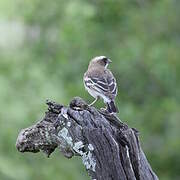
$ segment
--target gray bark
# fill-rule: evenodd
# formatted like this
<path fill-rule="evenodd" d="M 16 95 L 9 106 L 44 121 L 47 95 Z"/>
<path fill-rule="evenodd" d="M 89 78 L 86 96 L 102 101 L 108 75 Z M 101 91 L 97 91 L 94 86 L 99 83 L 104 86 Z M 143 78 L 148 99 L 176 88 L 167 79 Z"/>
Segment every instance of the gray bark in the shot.
<path fill-rule="evenodd" d="M 16 146 L 20 152 L 37 152 L 42 151 L 49 157 L 52 152 L 57 148 L 62 152 L 65 157 L 70 158 L 73 156 L 80 156 L 91 178 L 98 180 L 157 180 L 158 178 L 151 168 L 143 152 L 140 144 L 137 130 L 133 128 L 129 128 L 126 124 L 120 121 L 117 116 L 109 114 L 102 110 L 98 110 L 94 107 L 90 107 L 80 98 L 77 97 L 73 99 L 68 107 L 49 101 L 47 102 L 48 110 L 45 114 L 45 117 L 34 125 L 25 129 L 22 129 L 17 139 Z"/>

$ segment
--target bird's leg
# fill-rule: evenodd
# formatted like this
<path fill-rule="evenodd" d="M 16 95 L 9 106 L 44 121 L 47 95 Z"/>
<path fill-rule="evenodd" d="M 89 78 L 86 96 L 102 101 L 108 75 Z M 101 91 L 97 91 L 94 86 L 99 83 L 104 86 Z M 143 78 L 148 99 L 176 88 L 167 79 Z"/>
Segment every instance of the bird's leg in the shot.
<path fill-rule="evenodd" d="M 91 106 L 96 103 L 96 102 L 99 98 L 99 96 L 97 96 L 94 101 L 90 104 L 88 105 Z"/>

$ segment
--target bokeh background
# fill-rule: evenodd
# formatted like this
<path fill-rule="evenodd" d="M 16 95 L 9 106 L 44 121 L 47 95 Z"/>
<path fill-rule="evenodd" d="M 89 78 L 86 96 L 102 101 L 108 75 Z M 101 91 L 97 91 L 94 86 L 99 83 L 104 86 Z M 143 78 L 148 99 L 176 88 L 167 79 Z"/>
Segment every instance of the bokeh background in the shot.
<path fill-rule="evenodd" d="M 174 0 L 67 0 L 0 0 L 0 179 L 9 180 L 90 180 L 79 158 L 68 160 L 61 155 L 57 149 L 48 160 L 43 153 L 33 154 L 29 153 L 21 154 L 15 148 L 16 139 L 20 129 L 30 126 L 42 118 L 46 109 L 45 100 L 50 99 L 67 105 L 74 96 L 81 96 L 88 102 L 93 100 L 83 87 L 82 78 L 91 58 L 98 55 L 106 55 L 114 62 L 109 66 L 117 79 L 119 90 L 118 96 L 116 101 L 120 110 L 120 119 L 139 130 L 142 146 L 153 169 L 162 180 L 180 180 L 180 174 L 180 22 L 180 0 Z M 100 102 L 97 107 L 103 106 Z"/>

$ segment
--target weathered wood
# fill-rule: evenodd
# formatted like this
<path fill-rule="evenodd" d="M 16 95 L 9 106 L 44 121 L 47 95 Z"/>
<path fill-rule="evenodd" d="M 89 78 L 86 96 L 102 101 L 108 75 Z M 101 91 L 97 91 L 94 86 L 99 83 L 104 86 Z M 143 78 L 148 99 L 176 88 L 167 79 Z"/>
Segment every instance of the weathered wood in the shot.
<path fill-rule="evenodd" d="M 141 148 L 138 135 L 138 131 L 132 128 L 129 128 L 126 124 L 122 122 L 114 115 L 110 115 L 104 111 L 100 111 L 92 107 L 90 107 L 81 99 L 77 97 L 73 99 L 68 107 L 49 101 L 47 102 L 48 110 L 45 114 L 45 117 L 34 125 L 25 129 L 21 130 L 17 139 L 16 146 L 20 152 L 39 152 L 40 150 L 48 156 L 58 147 L 65 157 L 70 158 L 73 156 L 81 156 L 83 163 L 92 179 L 101 180 L 157 180 L 158 178 L 152 170 Z"/>

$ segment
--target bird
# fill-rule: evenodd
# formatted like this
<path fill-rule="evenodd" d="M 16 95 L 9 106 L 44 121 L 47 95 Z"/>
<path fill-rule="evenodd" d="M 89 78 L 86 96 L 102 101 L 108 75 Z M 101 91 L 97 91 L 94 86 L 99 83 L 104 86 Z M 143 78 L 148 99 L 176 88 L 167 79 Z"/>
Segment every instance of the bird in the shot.
<path fill-rule="evenodd" d="M 92 106 L 98 99 L 102 99 L 107 106 L 106 108 L 107 112 L 111 114 L 120 112 L 118 110 L 118 109 L 115 104 L 115 98 L 117 95 L 118 90 L 116 80 L 114 76 L 110 70 L 108 69 L 108 65 L 112 62 L 110 59 L 105 56 L 97 56 L 93 58 L 89 63 L 88 69 L 84 74 L 83 80 L 85 88 L 91 96 L 92 96 L 96 99 L 88 106 Z"/>

